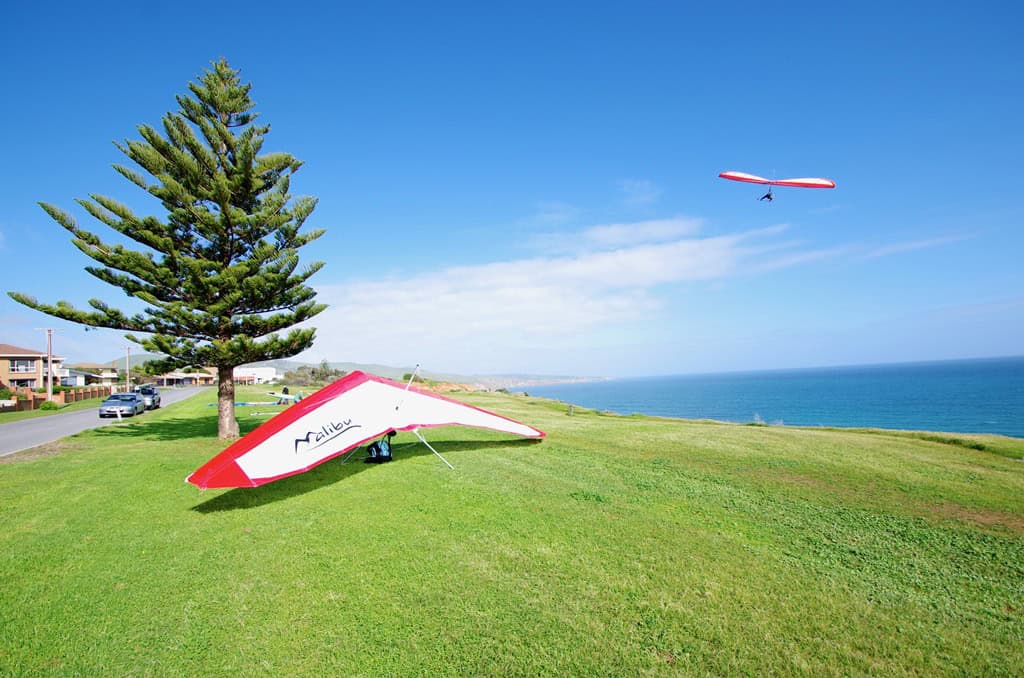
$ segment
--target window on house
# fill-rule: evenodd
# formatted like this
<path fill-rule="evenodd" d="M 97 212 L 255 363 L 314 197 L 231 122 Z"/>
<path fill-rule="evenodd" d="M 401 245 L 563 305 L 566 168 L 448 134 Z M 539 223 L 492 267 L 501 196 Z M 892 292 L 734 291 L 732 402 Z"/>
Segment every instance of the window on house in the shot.
<path fill-rule="evenodd" d="M 9 372 L 13 374 L 18 373 L 25 373 L 36 372 L 35 360 L 27 359 L 9 359 Z"/>

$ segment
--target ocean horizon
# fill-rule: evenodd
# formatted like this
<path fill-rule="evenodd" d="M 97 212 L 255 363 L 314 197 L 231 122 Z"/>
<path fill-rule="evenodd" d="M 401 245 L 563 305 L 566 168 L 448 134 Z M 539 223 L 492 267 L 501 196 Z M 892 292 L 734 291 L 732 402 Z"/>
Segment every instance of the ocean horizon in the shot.
<path fill-rule="evenodd" d="M 1024 356 L 869 365 L 786 369 L 614 379 L 533 386 L 516 390 L 582 407 L 621 414 L 640 414 L 686 419 L 708 419 L 739 423 L 935 431 L 958 433 L 988 433 L 1024 438 Z"/>

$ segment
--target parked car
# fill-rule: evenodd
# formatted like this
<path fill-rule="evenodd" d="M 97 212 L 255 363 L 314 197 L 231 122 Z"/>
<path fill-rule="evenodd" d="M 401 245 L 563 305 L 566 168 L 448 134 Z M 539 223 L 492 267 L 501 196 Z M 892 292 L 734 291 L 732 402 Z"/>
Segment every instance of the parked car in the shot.
<path fill-rule="evenodd" d="M 157 387 L 150 385 L 143 385 L 133 390 L 142 397 L 144 403 L 147 410 L 152 409 L 158 409 L 161 404 L 161 397 Z"/>
<path fill-rule="evenodd" d="M 146 412 L 146 406 L 140 394 L 136 393 L 117 393 L 109 396 L 99 407 L 99 418 L 111 417 L 123 416 L 132 416 Z"/>

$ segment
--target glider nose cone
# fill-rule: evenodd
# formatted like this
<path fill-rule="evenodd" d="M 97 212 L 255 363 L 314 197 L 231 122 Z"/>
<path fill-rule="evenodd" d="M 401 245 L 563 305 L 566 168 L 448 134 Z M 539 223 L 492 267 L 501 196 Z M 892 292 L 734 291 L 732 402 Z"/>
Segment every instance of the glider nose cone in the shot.
<path fill-rule="evenodd" d="M 222 488 L 256 487 L 256 485 L 244 472 L 233 459 L 223 460 L 214 459 L 209 463 L 201 467 L 187 477 L 186 481 L 201 489 Z"/>

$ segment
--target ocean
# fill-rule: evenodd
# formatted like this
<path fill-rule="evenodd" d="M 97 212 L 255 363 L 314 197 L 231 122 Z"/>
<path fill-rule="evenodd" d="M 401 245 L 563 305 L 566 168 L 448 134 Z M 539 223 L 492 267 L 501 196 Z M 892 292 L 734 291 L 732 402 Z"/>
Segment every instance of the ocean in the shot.
<path fill-rule="evenodd" d="M 525 389 L 529 394 L 559 400 L 582 407 L 625 414 L 634 413 L 688 419 L 709 419 L 739 423 L 758 422 L 775 425 L 854 427 L 972 433 L 990 433 L 1024 438 L 1024 356 L 1017 357 L 866 366 L 835 367 L 622 379 L 534 386 Z"/>

